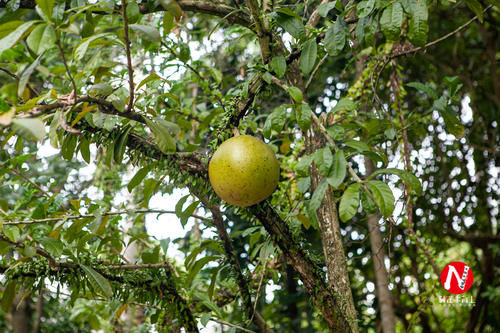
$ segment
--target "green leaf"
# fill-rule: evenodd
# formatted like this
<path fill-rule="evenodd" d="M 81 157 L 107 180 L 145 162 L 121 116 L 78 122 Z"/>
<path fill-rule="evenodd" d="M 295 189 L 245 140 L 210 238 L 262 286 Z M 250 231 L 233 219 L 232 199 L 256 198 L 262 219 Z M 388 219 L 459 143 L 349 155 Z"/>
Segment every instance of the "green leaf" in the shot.
<path fill-rule="evenodd" d="M 113 156 L 115 161 L 117 164 L 121 164 L 126 147 L 126 146 L 128 139 L 128 134 L 132 128 L 128 125 L 120 134 L 115 141 L 114 146 L 114 152 Z"/>
<path fill-rule="evenodd" d="M 263 133 L 264 137 L 269 138 L 271 135 L 271 130 L 275 130 L 279 132 L 281 132 L 286 121 L 286 107 L 282 105 L 275 108 L 272 112 L 267 118 L 263 128 Z"/>
<path fill-rule="evenodd" d="M 71 134 L 67 134 L 64 138 L 63 143 L 61 147 L 61 153 L 64 159 L 71 161 L 75 152 L 75 150 L 77 142 L 77 138 L 76 136 Z"/>
<path fill-rule="evenodd" d="M 200 318 L 200 322 L 203 327 L 205 327 L 210 320 L 211 316 L 211 313 L 204 313 Z"/>
<path fill-rule="evenodd" d="M 166 11 L 165 13 L 164 11 L 163 24 L 164 35 L 168 35 L 171 31 L 174 26 L 174 18 L 172 14 L 170 12 Z"/>
<path fill-rule="evenodd" d="M 305 28 L 301 20 L 295 16 L 291 16 L 287 14 L 283 14 L 283 12 L 279 12 L 276 16 L 276 20 L 281 27 L 287 32 L 291 34 L 294 38 L 298 39 L 305 38 L 306 34 Z"/>
<path fill-rule="evenodd" d="M 164 9 L 168 11 L 178 20 L 181 18 L 182 14 L 182 9 L 178 3 L 174 0 L 160 0 L 160 3 Z"/>
<path fill-rule="evenodd" d="M 18 134 L 29 140 L 40 141 L 45 137 L 45 128 L 43 123 L 40 119 L 36 118 L 22 118 L 18 119 L 14 119 L 12 122 L 12 129 Z"/>
<path fill-rule="evenodd" d="M 153 42 L 159 42 L 161 41 L 161 37 L 160 33 L 157 28 L 151 26 L 136 24 L 132 24 L 128 26 L 142 37 L 147 40 Z"/>
<path fill-rule="evenodd" d="M 475 13 L 481 23 L 483 23 L 483 7 L 479 1 L 477 0 L 464 0 L 467 6 L 471 11 Z"/>
<path fill-rule="evenodd" d="M 356 11 L 358 18 L 363 18 L 368 16 L 369 15 L 370 15 L 374 8 L 375 4 L 375 0 L 364 0 L 357 4 L 357 9 Z"/>
<path fill-rule="evenodd" d="M 288 92 L 292 98 L 296 103 L 301 103 L 303 99 L 303 97 L 302 93 L 300 89 L 294 86 L 288 88 Z"/>
<path fill-rule="evenodd" d="M 452 134 L 457 138 L 461 138 L 464 136 L 465 130 L 463 125 L 458 117 L 456 113 L 448 108 L 445 109 L 445 110 L 441 112 L 441 114 L 444 120 L 446 128 L 447 131 Z"/>
<path fill-rule="evenodd" d="M 304 75 L 306 75 L 310 73 L 314 67 L 316 61 L 317 51 L 317 45 L 315 39 L 311 39 L 304 43 L 304 45 L 300 58 L 300 69 Z"/>
<path fill-rule="evenodd" d="M 15 30 L 0 40 L 0 55 L 6 50 L 11 48 L 17 44 L 29 30 L 33 25 L 40 22 L 41 21 L 28 21 L 20 26 Z"/>
<path fill-rule="evenodd" d="M 356 105 L 351 99 L 347 98 L 342 98 L 342 99 L 337 102 L 337 103 L 330 112 L 333 113 L 335 113 L 341 111 L 352 111 L 356 109 Z"/>
<path fill-rule="evenodd" d="M 346 28 L 345 23 L 342 18 L 339 17 L 333 26 L 330 26 L 326 33 L 324 41 L 325 45 L 325 48 L 330 55 L 334 56 L 339 54 L 343 49 L 345 45 L 348 33 Z"/>
<path fill-rule="evenodd" d="M 89 164 L 90 164 L 90 156 L 91 158 L 90 151 L 90 144 L 88 140 L 84 137 L 82 137 L 79 144 L 79 150 L 81 154 L 83 159 Z"/>
<path fill-rule="evenodd" d="M 338 188 L 343 182 L 345 178 L 346 174 L 346 170 L 347 162 L 345 158 L 344 154 L 342 150 L 338 150 L 333 156 L 333 160 L 331 169 L 329 175 L 328 173 L 327 182 L 334 188 Z"/>
<path fill-rule="evenodd" d="M 110 33 L 103 33 L 101 34 L 93 35 L 93 36 L 83 39 L 73 51 L 73 57 L 75 61 L 78 61 L 82 59 L 87 53 L 87 51 L 93 41 L 104 39 L 106 37 L 111 37 L 114 35 Z"/>
<path fill-rule="evenodd" d="M 15 280 L 10 280 L 6 285 L 3 292 L 2 303 L 2 309 L 5 313 L 9 312 L 13 304 L 14 298 L 16 294 L 16 285 L 17 281 Z"/>
<path fill-rule="evenodd" d="M 113 93 L 113 87 L 107 83 L 99 83 L 92 85 L 89 90 L 89 92 L 92 96 L 93 95 L 107 96 Z"/>
<path fill-rule="evenodd" d="M 320 172 L 323 176 L 327 176 L 328 175 L 333 162 L 333 155 L 329 147 L 325 147 L 316 151 L 314 160 L 317 167 Z"/>
<path fill-rule="evenodd" d="M 320 5 L 317 9 L 317 13 L 322 17 L 326 17 L 330 11 L 334 8 L 335 8 L 337 1 L 333 2 L 327 2 Z"/>
<path fill-rule="evenodd" d="M 423 47 L 426 44 L 429 27 L 427 22 L 428 18 L 428 9 L 425 0 L 411 0 L 410 12 L 411 19 L 410 20 L 408 38 L 414 45 Z"/>
<path fill-rule="evenodd" d="M 297 122 L 302 130 L 305 132 L 306 131 L 310 128 L 311 124 L 311 115 L 312 111 L 310 107 L 307 103 L 303 103 L 299 105 L 298 104 L 295 108 L 296 112 L 296 118 Z"/>
<path fill-rule="evenodd" d="M 281 55 L 273 57 L 270 63 L 271 68 L 276 74 L 278 78 L 282 78 L 286 72 L 287 64 L 286 66 L 286 61 L 283 55 Z"/>
<path fill-rule="evenodd" d="M 15 226 L 11 226 L 7 225 L 3 227 L 3 231 L 4 235 L 8 238 L 13 242 L 18 242 L 20 238 L 20 231 L 18 227 L 14 225 Z"/>
<path fill-rule="evenodd" d="M 380 18 L 380 22 L 381 30 L 388 40 L 398 40 L 401 32 L 401 27 L 403 23 L 404 14 L 402 5 L 398 2 L 394 2 L 384 9 Z"/>
<path fill-rule="evenodd" d="M 352 140 L 348 140 L 343 143 L 347 146 L 355 149 L 361 152 L 367 151 L 371 151 L 371 148 L 365 143 L 360 141 Z"/>
<path fill-rule="evenodd" d="M 191 216 L 194 212 L 198 206 L 200 202 L 199 201 L 195 201 L 189 205 L 182 213 L 180 219 L 181 225 L 184 227 L 186 225 L 187 221 Z"/>
<path fill-rule="evenodd" d="M 412 174 L 405 170 L 398 169 L 394 168 L 388 168 L 384 169 L 379 169 L 372 173 L 367 179 L 371 179 L 380 174 L 394 174 L 398 176 L 403 181 L 411 187 L 419 197 L 422 193 L 422 186 L 418 178 Z"/>
<path fill-rule="evenodd" d="M 341 199 L 339 207 L 339 214 L 341 221 L 345 222 L 351 219 L 357 212 L 359 207 L 360 199 L 359 188 L 360 190 L 360 183 L 354 183 L 349 186 L 344 192 Z"/>
<path fill-rule="evenodd" d="M 406 86 L 411 87 L 423 92 L 433 99 L 438 99 L 438 96 L 434 90 L 428 86 L 422 83 L 418 82 L 409 82 L 411 83 L 407 83 Z"/>
<path fill-rule="evenodd" d="M 340 140 L 344 138 L 345 134 L 345 129 L 342 127 L 337 125 L 333 125 L 327 129 L 327 132 L 332 139 L 336 140 Z"/>
<path fill-rule="evenodd" d="M 360 191 L 361 197 L 361 202 L 363 210 L 366 213 L 375 213 L 377 210 L 377 206 L 373 201 L 367 194 L 365 191 Z"/>
<path fill-rule="evenodd" d="M 309 211 L 316 212 L 316 210 L 320 207 L 323 200 L 325 196 L 326 191 L 328 187 L 328 184 L 324 178 L 318 185 L 313 194 L 310 201 L 309 206 Z"/>
<path fill-rule="evenodd" d="M 134 1 L 129 1 L 126 7 L 126 13 L 127 19 L 129 24 L 133 24 L 137 22 L 140 14 L 140 10 L 138 4 Z"/>
<path fill-rule="evenodd" d="M 392 192 L 388 185 L 381 181 L 375 180 L 371 180 L 366 183 L 375 198 L 377 206 L 378 206 L 381 212 L 385 217 L 390 217 L 394 209 L 394 202 L 395 200 Z"/>
<path fill-rule="evenodd" d="M 49 20 L 50 20 L 52 16 L 52 12 L 55 2 L 55 0 L 36 0 L 36 2 L 38 6 Z"/>
<path fill-rule="evenodd" d="M 144 179 L 154 166 L 154 164 L 150 164 L 142 168 L 136 173 L 127 186 L 128 191 L 132 193 L 133 188 L 134 188 L 141 183 L 143 179 Z"/>
<path fill-rule="evenodd" d="M 45 50 L 49 49 L 55 45 L 56 38 L 56 34 L 54 28 L 50 23 L 45 25 L 41 25 L 36 27 L 30 34 L 26 40 L 28 46 L 34 53 L 38 55 L 42 54 Z"/>
<path fill-rule="evenodd" d="M 58 257 L 62 255 L 64 247 L 64 244 L 59 240 L 54 239 L 49 237 L 44 237 L 39 239 L 38 240 L 38 241 L 45 249 L 47 251 L 54 257 Z"/>
<path fill-rule="evenodd" d="M 138 90 L 143 86 L 150 82 L 153 82 L 158 80 L 162 80 L 162 79 L 159 75 L 155 73 L 152 73 L 149 75 L 141 81 L 137 87 L 137 91 Z"/>
<path fill-rule="evenodd" d="M 310 187 L 311 181 L 310 177 L 305 177 L 307 178 L 302 178 L 301 180 L 297 182 L 297 189 L 302 193 L 306 193 Z"/>
<path fill-rule="evenodd" d="M 311 155 L 305 155 L 300 158 L 295 168 L 295 170 L 298 176 L 305 176 L 309 175 L 309 168 L 311 164 L 313 161 L 313 156 Z"/>
<path fill-rule="evenodd" d="M 105 296 L 109 298 L 113 296 L 113 289 L 109 281 L 103 276 L 98 272 L 91 267 L 81 264 L 80 266 L 85 273 L 90 283 L 95 291 L 100 291 Z"/>
<path fill-rule="evenodd" d="M 18 96 L 22 97 L 24 95 L 24 91 L 27 84 L 31 75 L 38 64 L 42 56 L 43 55 L 39 55 L 31 65 L 27 68 L 25 70 L 22 74 L 19 80 L 18 91 Z"/>
<path fill-rule="evenodd" d="M 212 255 L 210 256 L 206 256 L 200 259 L 190 268 L 187 278 L 187 284 L 190 285 L 194 278 L 197 274 L 208 262 L 220 259 L 220 256 L 216 256 Z"/>

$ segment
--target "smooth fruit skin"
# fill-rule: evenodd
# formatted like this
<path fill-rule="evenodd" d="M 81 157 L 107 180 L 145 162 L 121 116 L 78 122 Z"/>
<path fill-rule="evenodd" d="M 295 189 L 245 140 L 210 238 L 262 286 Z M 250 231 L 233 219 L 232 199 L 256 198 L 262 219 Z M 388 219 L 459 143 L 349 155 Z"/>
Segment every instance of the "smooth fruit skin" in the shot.
<path fill-rule="evenodd" d="M 220 198 L 235 206 L 246 207 L 253 205 L 267 198 L 274 190 L 278 184 L 280 171 L 279 163 L 273 150 L 262 141 L 252 136 L 246 135 L 240 135 L 227 140 L 220 145 L 213 155 L 209 165 L 209 177 L 212 187 Z"/>

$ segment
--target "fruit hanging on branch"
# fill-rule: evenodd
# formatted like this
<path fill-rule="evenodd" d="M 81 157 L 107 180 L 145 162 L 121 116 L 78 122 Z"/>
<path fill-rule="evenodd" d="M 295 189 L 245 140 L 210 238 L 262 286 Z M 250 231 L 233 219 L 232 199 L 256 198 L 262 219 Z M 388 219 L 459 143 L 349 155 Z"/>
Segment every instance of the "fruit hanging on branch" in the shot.
<path fill-rule="evenodd" d="M 262 141 L 254 137 L 247 135 L 242 135 L 231 138 L 222 143 L 215 152 L 212 157 L 209 164 L 209 176 L 212 187 L 220 198 L 235 206 L 246 207 L 253 205 L 266 199 L 275 189 L 279 180 L 280 169 L 278 161 L 275 154 L 271 148 Z"/>

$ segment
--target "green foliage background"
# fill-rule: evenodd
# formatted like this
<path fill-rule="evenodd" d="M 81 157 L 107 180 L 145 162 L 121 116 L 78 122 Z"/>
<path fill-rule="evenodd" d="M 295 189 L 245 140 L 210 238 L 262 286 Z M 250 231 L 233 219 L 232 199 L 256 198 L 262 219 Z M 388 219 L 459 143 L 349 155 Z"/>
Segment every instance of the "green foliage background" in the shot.
<path fill-rule="evenodd" d="M 317 214 L 327 190 L 332 190 L 339 209 L 341 233 L 360 332 L 379 332 L 381 317 L 366 221 L 368 214 L 379 213 L 397 332 L 483 332 L 500 328 L 500 236 L 498 232 L 499 168 L 500 73 L 498 69 L 500 20 L 498 0 L 437 1 L 414 0 L 312 1 L 274 1 L 261 3 L 258 18 L 250 14 L 249 2 L 129 1 L 124 15 L 121 1 L 0 1 L 0 260 L 2 304 L 0 330 L 22 332 L 16 318 L 24 318 L 25 326 L 43 332 L 104 332 L 195 331 L 213 320 L 227 331 L 261 331 L 254 318 L 257 314 L 275 332 L 314 332 L 329 331 L 315 294 L 306 289 L 286 251 L 296 252 L 314 264 L 313 273 L 324 281 L 326 269 Z M 221 203 L 209 186 L 206 170 L 210 156 L 222 141 L 232 136 L 235 130 L 265 139 L 277 154 L 282 169 L 279 187 L 267 201 L 247 210 Z M 440 305 L 440 296 L 449 294 L 442 288 L 432 263 L 441 269 L 450 261 L 465 261 L 475 274 L 473 288 L 464 295 L 475 298 L 475 306 Z M 175 214 L 182 225 L 195 220 L 195 225 L 183 238 L 159 240 L 145 232 L 146 214 Z M 175 187 L 190 190 L 170 212 L 150 208 L 149 202 L 154 195 L 171 194 Z M 292 234 L 289 243 L 280 243 L 283 236 L 270 230 L 266 221 L 276 221 Z M 305 139 L 307 131 L 326 136 L 322 147 L 311 147 Z M 323 180 L 314 189 L 311 185 L 310 167 L 314 162 Z M 185 258 L 167 258 L 167 248 L 175 243 Z M 372 159 L 377 171 L 368 177 L 362 156 Z M 43 158 L 37 150 L 50 145 L 60 152 Z M 138 252 L 129 264 L 123 253 L 132 243 Z M 86 165 L 96 166 L 88 180 Z M 274 285 L 272 302 L 266 285 Z M 242 293 L 242 281 L 247 284 L 249 294 Z M 222 230 L 229 234 L 230 251 Z M 126 60 L 129 39 L 131 63 Z M 133 94 L 129 78 L 133 69 Z"/>

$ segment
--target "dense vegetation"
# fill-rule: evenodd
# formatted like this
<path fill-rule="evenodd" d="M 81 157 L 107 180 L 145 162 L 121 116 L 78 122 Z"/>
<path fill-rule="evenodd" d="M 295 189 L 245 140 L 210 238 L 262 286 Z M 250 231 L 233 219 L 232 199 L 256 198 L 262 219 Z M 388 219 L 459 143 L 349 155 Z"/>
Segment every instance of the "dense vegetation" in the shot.
<path fill-rule="evenodd" d="M 254 0 L 213 2 L 181 0 L 113 1 L 0 0 L 0 331 L 13 332 L 151 332 L 209 331 L 280 332 L 486 332 L 500 328 L 500 236 L 498 228 L 500 148 L 500 74 L 498 69 L 500 20 L 498 0 L 430 1 L 423 0 L 283 1 Z M 223 141 L 241 133 L 264 139 L 277 155 L 282 170 L 277 190 L 265 201 L 247 208 L 238 208 L 221 201 L 210 187 L 207 170 L 210 157 Z M 474 304 L 441 303 L 441 296 L 449 296 L 438 279 L 442 268 L 451 261 L 465 261 L 474 273 L 473 287 L 462 295 Z M 159 239 L 146 230 L 145 219 L 166 219 L 187 226 L 184 237 Z M 162 209 L 176 197 L 175 210 Z M 178 188 L 189 192 L 179 199 Z M 166 204 L 154 207 L 152 199 Z"/>

